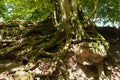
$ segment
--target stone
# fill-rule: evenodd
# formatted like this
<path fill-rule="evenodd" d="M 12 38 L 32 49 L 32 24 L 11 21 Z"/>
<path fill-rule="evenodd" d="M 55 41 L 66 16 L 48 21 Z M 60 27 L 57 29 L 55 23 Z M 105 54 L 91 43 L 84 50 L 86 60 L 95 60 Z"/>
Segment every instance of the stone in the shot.
<path fill-rule="evenodd" d="M 72 52 L 74 52 L 76 56 L 76 61 L 80 63 L 80 64 L 87 65 L 91 65 L 95 63 L 98 63 L 103 60 L 103 58 L 107 55 L 107 51 L 104 45 L 99 42 L 82 42 L 78 44 L 73 44 L 72 47 Z"/>

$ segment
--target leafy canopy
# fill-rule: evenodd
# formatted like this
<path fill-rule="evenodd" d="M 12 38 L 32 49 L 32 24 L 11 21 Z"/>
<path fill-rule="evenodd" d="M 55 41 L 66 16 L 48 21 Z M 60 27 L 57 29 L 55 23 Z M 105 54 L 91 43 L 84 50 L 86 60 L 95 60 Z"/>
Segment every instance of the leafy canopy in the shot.
<path fill-rule="evenodd" d="M 1 10 L 5 10 L 3 12 L 5 13 L 0 14 L 0 17 L 4 19 L 4 21 L 6 21 L 14 19 L 18 19 L 31 20 L 40 20 L 46 18 L 50 13 L 52 9 L 52 7 L 49 0 L 2 0 L 2 2 L 0 4 L 2 4 Z"/>
<path fill-rule="evenodd" d="M 53 13 L 53 7 L 51 1 L 52 0 L 0 0 L 0 20 L 8 21 L 10 20 L 17 19 L 32 20 L 39 21 L 45 19 L 45 18 Z M 77 0 L 80 2 L 80 6 L 81 5 L 84 12 L 90 19 L 90 20 L 94 20 L 94 18 L 96 18 L 96 22 L 98 23 L 102 23 L 101 22 L 105 24 L 107 23 L 118 24 L 120 25 L 120 0 Z"/>
<path fill-rule="evenodd" d="M 103 24 L 105 24 L 109 22 L 110 24 L 110 21 L 113 25 L 118 24 L 119 24 L 120 27 L 120 0 L 82 0 L 82 3 L 81 1 L 84 10 L 86 14 L 90 17 L 92 16 L 92 20 L 93 18 L 92 11 L 93 13 L 95 6 L 96 1 L 97 2 L 97 6 L 96 10 L 97 8 L 96 12 L 97 16 L 96 15 L 97 21 L 98 22 L 100 22 L 98 23 L 103 22 Z"/>

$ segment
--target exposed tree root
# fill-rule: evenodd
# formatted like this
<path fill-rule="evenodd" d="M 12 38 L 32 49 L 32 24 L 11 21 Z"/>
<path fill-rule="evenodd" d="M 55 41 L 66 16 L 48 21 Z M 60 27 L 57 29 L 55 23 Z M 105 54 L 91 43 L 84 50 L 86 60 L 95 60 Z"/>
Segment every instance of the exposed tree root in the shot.
<path fill-rule="evenodd" d="M 12 32 L 15 33 L 15 30 L 18 29 L 14 35 L 10 35 L 3 30 L 6 34 L 6 37 L 4 34 L 0 45 L 2 45 L 1 49 L 0 50 L 0 59 L 2 59 L 15 60 L 21 62 L 25 65 L 30 66 L 29 64 L 33 64 L 33 66 L 27 69 L 27 71 L 29 70 L 33 71 L 32 73 L 32 74 L 36 74 L 39 76 L 50 76 L 60 68 L 61 64 L 63 64 L 64 60 L 67 56 L 66 55 L 70 53 L 77 57 L 74 59 L 75 63 L 79 63 L 82 64 L 82 60 L 84 63 L 84 60 L 91 61 L 95 62 L 96 56 L 96 54 L 92 54 L 94 53 L 90 51 L 92 50 L 96 53 L 100 51 L 99 45 L 104 45 L 104 47 L 107 47 L 108 44 L 104 44 L 108 42 L 106 42 L 103 37 L 96 32 L 92 31 L 93 32 L 89 31 L 88 32 L 81 27 L 83 27 L 81 24 L 77 23 L 72 23 L 77 25 L 76 26 L 76 27 L 72 29 L 74 30 L 68 30 L 67 27 L 71 25 L 69 23 L 63 24 L 59 27 L 66 27 L 66 30 L 64 28 L 63 30 L 59 29 L 57 30 L 54 26 L 50 21 L 48 23 L 44 23 L 44 21 L 43 21 L 44 25 L 34 27 L 30 28 L 28 27 L 24 27 L 22 30 L 18 28 L 12 28 L 11 29 Z M 43 66 L 49 65 L 50 65 L 49 62 L 49 61 L 53 63 L 50 64 L 54 65 L 53 67 L 49 66 L 49 68 L 45 68 L 45 70 L 39 75 L 35 72 L 34 71 L 36 71 L 37 67 L 41 67 L 39 68 L 42 69 L 42 67 L 38 65 L 42 65 L 42 61 L 39 62 L 39 60 L 44 60 L 44 59 L 49 59 L 47 64 L 47 62 L 45 62 Z M 12 42 L 9 42 L 9 40 L 8 36 L 8 34 Z M 90 48 L 89 44 L 90 42 L 92 46 Z M 47 73 L 47 69 L 51 71 L 49 71 Z M 63 74 L 62 70 L 60 73 Z M 99 54 L 97 54 L 97 55 L 102 56 Z M 19 37 L 19 38 L 17 37 L 18 35 Z M 40 25 L 40 23 L 38 24 Z M 67 29 L 68 31 L 67 33 Z M 5 42 L 3 42 L 4 40 Z M 4 43 L 4 45 L 2 44 Z M 98 48 L 96 48 L 97 46 Z M 71 49 L 73 50 L 70 50 Z"/>

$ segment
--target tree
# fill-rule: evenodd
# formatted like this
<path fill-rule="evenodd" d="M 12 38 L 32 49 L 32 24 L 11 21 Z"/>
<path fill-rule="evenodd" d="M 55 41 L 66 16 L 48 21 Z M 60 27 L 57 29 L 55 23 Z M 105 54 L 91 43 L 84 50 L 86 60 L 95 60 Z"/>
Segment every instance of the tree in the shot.
<path fill-rule="evenodd" d="M 105 0 L 100 1 L 98 0 L 97 7 L 96 5 L 97 11 L 96 9 L 97 14 L 96 12 L 97 16 L 96 17 L 97 21 L 95 22 L 102 23 L 103 23 L 103 25 L 110 23 L 113 25 L 114 25 L 118 23 L 119 25 L 119 16 L 120 18 L 119 13 L 120 13 L 119 6 L 120 1 L 116 0 L 117 1 L 112 0 L 108 1 L 109 0 L 103 1 Z M 84 12 L 89 16 L 90 16 L 92 20 L 94 19 L 94 15 L 93 14 L 95 9 L 96 8 L 91 5 L 95 5 L 96 1 L 92 0 L 94 1 L 88 0 L 82 0 L 81 4 L 82 4 Z"/>
<path fill-rule="evenodd" d="M 61 53 L 66 53 L 66 51 L 69 47 L 69 46 L 71 43 L 72 39 L 73 39 L 77 42 L 84 40 L 86 40 L 90 41 L 94 39 L 93 37 L 90 37 L 89 33 L 92 32 L 93 32 L 96 38 L 97 35 L 99 39 L 100 38 L 102 42 L 106 42 L 101 45 L 105 45 L 104 46 L 106 50 L 108 48 L 108 44 L 105 43 L 107 43 L 103 37 L 99 34 L 94 31 L 94 24 L 92 22 L 88 21 L 87 21 L 86 17 L 83 12 L 80 4 L 78 2 L 80 1 L 74 0 L 75 1 L 71 0 L 70 1 L 68 0 L 61 0 L 55 1 L 53 0 L 53 3 L 55 7 L 54 16 L 54 20 L 53 18 L 56 27 L 57 27 L 59 32 L 59 29 L 61 33 L 62 31 L 65 32 L 66 38 L 65 36 L 66 44 L 64 48 L 63 47 L 63 52 Z M 88 31 L 87 33 L 84 29 L 87 29 Z M 74 35 L 74 39 L 73 37 Z M 90 39 L 91 38 L 93 39 Z"/>
<path fill-rule="evenodd" d="M 17 56 L 17 59 L 22 56 L 24 56 L 22 60 L 23 60 L 23 63 L 31 62 L 33 63 L 37 61 L 41 56 L 43 57 L 52 58 L 54 61 L 55 68 L 51 70 L 53 71 L 52 72 L 56 71 L 59 65 L 63 63 L 62 62 L 66 56 L 66 54 L 71 52 L 73 56 L 74 54 L 76 57 L 75 61 L 83 65 L 91 65 L 97 67 L 97 71 L 98 71 L 97 75 L 94 77 L 98 79 L 101 73 L 103 67 L 101 67 L 102 64 L 97 66 L 96 64 L 99 64 L 107 54 L 107 51 L 109 47 L 108 42 L 95 30 L 95 26 L 93 22 L 89 20 L 89 19 L 84 13 L 82 9 L 82 7 L 80 3 L 82 1 L 74 0 L 51 0 L 51 4 L 52 4 L 54 9 L 50 16 L 41 22 L 37 23 L 35 23 L 36 26 L 29 30 L 30 29 L 25 29 L 25 24 L 30 24 L 28 23 L 35 24 L 31 22 L 21 23 L 21 22 L 15 25 L 15 23 L 12 23 L 16 26 L 19 26 L 20 29 L 17 33 L 16 31 L 16 35 L 20 35 L 18 34 L 22 33 L 22 37 L 21 38 L 19 43 L 19 41 L 13 44 L 11 44 L 12 43 L 8 41 L 8 44 L 9 42 L 12 47 L 8 47 L 6 48 L 3 46 L 1 50 L 2 57 L 3 57 L 9 54 L 12 55 Z M 39 6 L 36 6 L 37 8 L 34 9 L 34 13 L 31 15 L 35 16 L 35 13 L 40 12 L 37 10 Z M 33 33 L 38 33 L 43 35 L 41 36 L 34 37 Z M 50 50 L 56 47 L 57 45 L 57 49 L 56 53 L 54 49 L 54 51 Z M 33 42 L 32 43 L 28 42 L 30 41 L 29 39 L 33 40 Z M 35 1 L 31 0 L 30 1 L 36 2 L 36 5 L 38 1 L 36 0 Z M 43 30 L 41 30 L 41 27 L 43 27 Z M 40 39 L 41 40 L 36 40 L 36 39 Z M 23 10 L 23 7 L 19 7 L 22 8 Z M 52 74 L 51 72 L 50 76 Z M 6 26 L 8 25 L 3 25 Z M 51 31 L 49 30 L 52 29 Z M 72 47 L 72 51 L 71 49 Z"/>

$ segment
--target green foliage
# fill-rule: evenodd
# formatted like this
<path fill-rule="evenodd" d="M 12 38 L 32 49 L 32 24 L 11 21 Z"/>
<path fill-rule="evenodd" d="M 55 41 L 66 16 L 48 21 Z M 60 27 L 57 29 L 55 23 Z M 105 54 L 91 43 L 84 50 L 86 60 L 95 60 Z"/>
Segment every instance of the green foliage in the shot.
<path fill-rule="evenodd" d="M 1 2 L 0 4 L 3 4 L 2 8 L 6 7 L 5 8 L 5 9 L 1 9 L 3 10 L 3 12 L 6 10 L 6 14 L 4 13 L 5 15 L 4 17 L 1 13 L 0 17 L 1 15 L 2 19 L 3 17 L 5 21 L 8 20 L 16 19 L 18 18 L 20 19 L 31 20 L 29 19 L 37 21 L 38 20 L 44 19 L 50 14 L 52 6 L 49 4 L 51 2 L 48 0 L 4 0 L 4 3 Z"/>
<path fill-rule="evenodd" d="M 6 14 L 7 8 L 5 6 L 4 0 L 0 0 L 0 17 L 3 17 L 4 18 Z"/>
<path fill-rule="evenodd" d="M 0 19 L 3 19 L 5 21 L 11 20 L 19 18 L 19 19 L 32 20 L 38 21 L 39 19 L 39 21 L 44 19 L 48 16 L 53 12 L 53 8 L 52 5 L 51 0 L 0 0 Z M 94 15 L 96 14 L 93 14 L 95 7 L 95 5 L 96 1 L 98 1 L 96 13 L 97 14 L 96 18 L 97 22 L 101 23 L 102 21 L 105 25 L 108 22 L 113 22 L 111 23 L 116 24 L 116 22 L 119 26 L 120 22 L 120 0 L 83 0 L 78 0 L 82 6 L 82 8 L 86 15 L 90 17 L 91 20 L 93 20 L 95 16 Z"/>
<path fill-rule="evenodd" d="M 120 14 L 119 16 L 120 12 L 120 0 L 98 0 L 98 1 L 97 8 L 97 12 L 96 10 L 97 14 L 97 21 L 99 22 L 103 22 L 105 24 L 108 22 L 112 22 L 113 25 L 117 23 L 120 23 Z M 93 17 L 91 19 L 95 18 L 94 17 L 94 14 L 91 13 L 94 11 L 94 7 L 95 5 L 94 1 L 97 1 L 97 0 L 81 0 L 81 3 L 84 11 L 89 17 Z"/>

